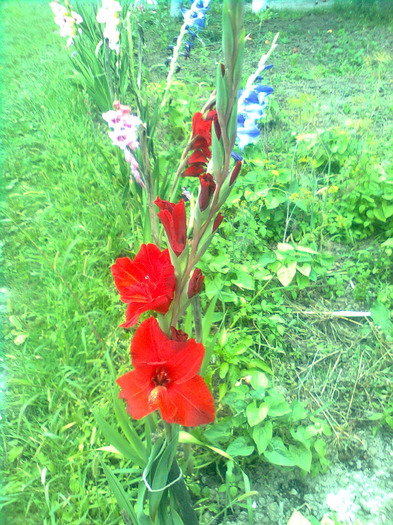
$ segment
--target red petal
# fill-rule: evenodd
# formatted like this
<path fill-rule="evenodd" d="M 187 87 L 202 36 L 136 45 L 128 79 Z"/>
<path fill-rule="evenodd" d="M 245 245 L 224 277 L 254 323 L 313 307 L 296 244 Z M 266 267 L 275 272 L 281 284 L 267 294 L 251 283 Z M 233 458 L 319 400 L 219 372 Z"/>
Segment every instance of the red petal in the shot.
<path fill-rule="evenodd" d="M 187 161 L 188 164 L 201 163 L 206 163 L 209 161 L 208 160 L 204 154 L 199 150 L 198 150 L 193 153 L 192 154 Z"/>
<path fill-rule="evenodd" d="M 191 145 L 191 149 L 196 150 L 201 150 L 205 157 L 210 158 L 211 158 L 211 151 L 209 147 L 209 145 L 205 139 L 201 137 L 198 137 L 193 140 Z"/>
<path fill-rule="evenodd" d="M 205 350 L 202 343 L 197 343 L 194 339 L 190 339 L 185 342 L 170 340 L 168 346 L 170 346 L 173 351 L 171 356 L 167 350 L 167 355 L 169 355 L 166 366 L 170 379 L 178 384 L 181 384 L 188 381 L 198 374 L 205 354 Z"/>
<path fill-rule="evenodd" d="M 177 350 L 166 343 L 174 343 L 160 328 L 158 322 L 154 317 L 151 317 L 143 321 L 136 331 L 131 343 L 131 349 L 132 363 L 135 368 L 147 366 L 156 366 L 166 364 L 169 358 Z"/>
<path fill-rule="evenodd" d="M 182 384 L 174 383 L 167 388 L 164 412 L 161 408 L 162 417 L 170 423 L 177 423 L 184 426 L 191 427 L 214 422 L 215 416 L 215 411 L 213 397 L 202 377 L 199 375 Z M 174 405 L 177 409 L 175 415 L 165 413 L 165 407 Z"/>
<path fill-rule="evenodd" d="M 205 138 L 209 146 L 211 143 L 211 127 L 212 121 L 207 121 L 203 119 L 202 113 L 198 112 L 194 116 L 192 122 L 192 129 L 194 137 L 199 136 Z"/>
<path fill-rule="evenodd" d="M 189 166 L 182 174 L 182 176 L 191 176 L 196 177 L 205 172 L 206 170 L 206 166 L 205 164 L 201 164 L 197 163 L 199 164 L 194 164 Z"/>
<path fill-rule="evenodd" d="M 152 389 L 151 378 L 153 371 L 149 368 L 144 369 L 134 370 L 125 374 L 117 379 L 117 383 L 122 388 L 119 394 L 119 398 L 125 399 L 127 406 L 127 412 L 135 419 L 140 419 L 155 410 L 149 405 L 149 396 Z"/>

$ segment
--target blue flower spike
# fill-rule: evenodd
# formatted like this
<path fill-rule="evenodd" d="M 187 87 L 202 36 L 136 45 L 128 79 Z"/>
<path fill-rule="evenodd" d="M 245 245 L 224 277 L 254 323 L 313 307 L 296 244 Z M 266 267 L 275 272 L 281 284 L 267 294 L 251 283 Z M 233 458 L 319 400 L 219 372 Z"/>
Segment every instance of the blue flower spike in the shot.
<path fill-rule="evenodd" d="M 260 135 L 260 130 L 257 122 L 263 117 L 265 109 L 268 103 L 268 97 L 274 91 L 272 87 L 260 84 L 263 79 L 259 74 L 264 70 L 272 69 L 273 65 L 266 65 L 266 61 L 271 53 L 277 46 L 276 42 L 278 37 L 277 33 L 267 54 L 262 56 L 258 65 L 256 72 L 248 78 L 245 89 L 239 91 L 238 110 L 237 144 L 241 151 L 246 145 L 255 142 Z"/>

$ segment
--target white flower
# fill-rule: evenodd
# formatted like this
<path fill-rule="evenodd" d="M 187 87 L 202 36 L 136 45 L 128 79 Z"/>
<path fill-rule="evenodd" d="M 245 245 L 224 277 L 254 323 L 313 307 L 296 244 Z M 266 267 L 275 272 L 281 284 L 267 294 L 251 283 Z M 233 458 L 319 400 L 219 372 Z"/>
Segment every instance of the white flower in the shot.
<path fill-rule="evenodd" d="M 76 29 L 75 24 L 80 24 L 83 22 L 83 18 L 79 14 L 74 11 L 69 11 L 66 7 L 62 5 L 57 2 L 51 2 L 50 6 L 55 16 L 55 22 L 60 28 L 60 36 L 67 39 L 67 47 L 73 44 L 73 38 L 77 33 Z M 81 32 L 80 28 L 79 30 L 80 34 Z"/>
<path fill-rule="evenodd" d="M 96 17 L 97 22 L 102 23 L 110 23 L 113 18 L 118 18 L 117 13 L 121 11 L 121 7 L 120 3 L 114 0 L 102 0 L 102 7 L 98 11 Z"/>
<path fill-rule="evenodd" d="M 96 18 L 97 22 L 105 24 L 105 28 L 103 34 L 108 41 L 109 48 L 113 50 L 118 54 L 120 50 L 119 45 L 120 34 L 117 28 L 119 21 L 119 17 L 118 13 L 121 12 L 121 7 L 120 3 L 114 0 L 102 0 L 102 7 L 98 11 Z"/>

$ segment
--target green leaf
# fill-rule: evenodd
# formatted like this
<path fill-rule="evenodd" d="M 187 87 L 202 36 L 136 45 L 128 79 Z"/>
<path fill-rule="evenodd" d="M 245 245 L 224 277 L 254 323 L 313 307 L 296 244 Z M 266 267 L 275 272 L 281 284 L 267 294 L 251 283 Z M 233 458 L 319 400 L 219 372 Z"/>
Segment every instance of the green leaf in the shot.
<path fill-rule="evenodd" d="M 281 264 L 277 271 L 277 276 L 279 280 L 284 287 L 289 285 L 293 279 L 296 273 L 297 263 L 298 262 L 294 261 L 286 266 Z"/>
<path fill-rule="evenodd" d="M 251 427 L 255 426 L 261 422 L 266 418 L 269 408 L 267 404 L 263 402 L 258 408 L 255 401 L 247 405 L 246 412 L 248 423 Z"/>
<path fill-rule="evenodd" d="M 187 443 L 194 444 L 208 448 L 213 451 L 227 459 L 233 460 L 233 457 L 232 457 L 226 452 L 216 447 L 208 445 L 205 443 L 199 440 L 191 434 L 187 432 L 183 431 L 180 431 L 179 436 L 179 442 L 182 443 Z"/>
<path fill-rule="evenodd" d="M 292 402 L 290 407 L 291 409 L 290 419 L 292 422 L 296 422 L 300 421 L 304 419 L 308 416 L 308 413 L 301 402 L 294 400 L 296 401 Z"/>
<path fill-rule="evenodd" d="M 311 265 L 309 264 L 305 264 L 303 265 L 299 265 L 297 266 L 297 270 L 302 274 L 307 277 L 309 277 L 311 270 Z"/>
<path fill-rule="evenodd" d="M 110 488 L 116 499 L 122 511 L 125 511 L 131 519 L 133 525 L 138 525 L 138 522 L 136 514 L 133 508 L 130 503 L 128 498 L 122 486 L 117 478 L 107 466 L 103 462 L 102 466 Z"/>
<path fill-rule="evenodd" d="M 293 246 L 287 243 L 278 243 L 277 246 L 277 250 L 282 251 L 280 252 L 293 251 L 296 249 Z"/>
<path fill-rule="evenodd" d="M 255 427 L 252 432 L 252 436 L 257 446 L 258 452 L 260 455 L 265 451 L 270 442 L 272 438 L 272 434 L 273 426 L 271 421 L 267 421 L 264 425 Z"/>
<path fill-rule="evenodd" d="M 242 456 L 248 456 L 252 454 L 254 450 L 254 446 L 249 444 L 248 440 L 242 436 L 235 439 L 227 448 L 226 452 L 233 457 Z"/>
<path fill-rule="evenodd" d="M 371 316 L 376 325 L 378 325 L 381 329 L 384 332 L 393 337 L 393 324 L 390 319 L 390 311 L 382 304 L 378 302 L 374 302 L 371 308 Z"/>
<path fill-rule="evenodd" d="M 253 290 L 255 289 L 255 285 L 254 280 L 250 274 L 243 271 L 237 271 L 236 278 L 231 280 L 231 283 L 239 287 L 240 289 Z"/>
<path fill-rule="evenodd" d="M 94 413 L 94 416 L 101 430 L 105 437 L 114 448 L 121 454 L 126 458 L 132 461 L 136 464 L 142 468 L 145 466 L 145 463 L 139 456 L 135 451 L 134 447 L 112 427 L 97 413 Z"/>
<path fill-rule="evenodd" d="M 227 374 L 229 369 L 229 365 L 227 362 L 223 362 L 225 363 L 222 363 L 219 369 L 219 375 L 220 379 L 223 379 Z"/>
<path fill-rule="evenodd" d="M 269 390 L 269 395 L 265 397 L 265 401 L 269 407 L 269 417 L 280 417 L 291 413 L 291 409 L 289 405 L 286 401 L 283 395 L 273 389 Z"/>
<path fill-rule="evenodd" d="M 247 374 L 251 376 L 251 385 L 255 390 L 259 391 L 259 390 L 268 388 L 269 384 L 269 381 L 265 374 L 257 370 L 249 370 L 248 369 Z M 260 365 L 260 363 L 257 364 Z"/>
<path fill-rule="evenodd" d="M 140 458 L 139 466 L 143 467 L 146 463 L 148 459 L 148 453 L 146 447 L 141 439 L 135 430 L 132 426 L 131 419 L 126 411 L 123 400 L 118 397 L 116 390 L 113 390 L 113 400 L 115 415 L 119 425 L 123 431 L 129 442 L 136 456 Z"/>
<path fill-rule="evenodd" d="M 285 446 L 280 437 L 274 437 L 271 441 L 267 450 L 265 450 L 264 455 L 269 462 L 283 466 L 296 466 L 308 472 L 310 471 L 312 455 L 310 450 L 309 450 L 301 444 Z"/>
<path fill-rule="evenodd" d="M 310 283 L 310 279 L 304 275 L 297 273 L 296 276 L 296 281 L 299 288 L 301 290 L 307 287 Z"/>

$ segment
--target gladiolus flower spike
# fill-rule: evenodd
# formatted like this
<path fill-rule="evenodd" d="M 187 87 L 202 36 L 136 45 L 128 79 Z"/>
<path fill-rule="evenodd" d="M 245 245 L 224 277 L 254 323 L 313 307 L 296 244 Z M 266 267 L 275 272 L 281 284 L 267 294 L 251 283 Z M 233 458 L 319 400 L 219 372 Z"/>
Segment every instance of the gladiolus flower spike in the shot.
<path fill-rule="evenodd" d="M 119 326 L 126 328 L 134 326 L 139 320 L 140 315 L 147 311 L 154 311 L 163 314 L 167 313 L 172 302 L 176 285 L 176 280 L 173 267 L 171 263 L 168 250 L 160 251 L 158 247 L 153 244 L 143 244 L 136 257 L 132 260 L 126 257 L 117 259 L 115 264 L 111 268 L 115 283 L 123 302 L 128 304 L 126 312 L 126 322 Z"/>
<path fill-rule="evenodd" d="M 206 14 L 209 9 L 210 0 L 194 0 L 194 1 L 189 9 L 182 9 L 182 13 L 184 18 L 184 22 L 179 36 L 173 38 L 173 45 L 170 45 L 166 48 L 170 51 L 174 50 L 174 57 L 167 57 L 165 64 L 167 65 L 171 64 L 172 60 L 176 60 L 178 53 L 187 60 L 190 56 L 191 51 L 195 46 L 194 41 L 197 35 L 205 26 L 205 22 Z M 179 37 L 182 37 L 186 32 L 189 38 L 183 43 L 180 41 L 175 51 L 175 46 L 178 42 Z"/>
<path fill-rule="evenodd" d="M 214 402 L 211 393 L 203 379 L 198 373 L 205 353 L 204 346 L 193 339 L 184 340 L 184 334 L 174 332 L 175 338 L 169 338 L 160 328 L 156 319 L 152 317 L 143 322 L 138 328 L 131 343 L 131 353 L 133 370 L 118 378 L 117 382 L 121 388 L 119 397 L 125 399 L 127 406 L 127 412 L 135 419 L 140 419 L 156 410 L 160 411 L 162 418 L 169 423 L 175 423 L 189 427 L 193 427 L 213 422 L 215 418 Z"/>
<path fill-rule="evenodd" d="M 131 110 L 129 106 L 121 104 L 120 101 L 114 101 L 114 109 L 101 114 L 103 118 L 113 130 L 108 132 L 113 144 L 124 151 L 124 157 L 126 161 L 130 166 L 130 171 L 136 182 L 143 188 L 146 188 L 139 169 L 139 165 L 133 153 L 139 146 L 138 135 L 138 128 L 141 122 L 137 116 L 129 114 Z"/>

